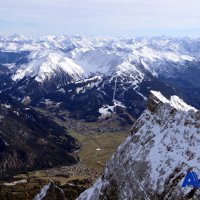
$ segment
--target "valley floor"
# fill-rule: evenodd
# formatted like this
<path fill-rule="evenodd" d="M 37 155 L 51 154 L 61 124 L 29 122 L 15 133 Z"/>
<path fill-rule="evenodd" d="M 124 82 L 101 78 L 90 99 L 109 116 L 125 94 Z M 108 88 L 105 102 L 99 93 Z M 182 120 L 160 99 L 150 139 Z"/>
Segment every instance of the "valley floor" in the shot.
<path fill-rule="evenodd" d="M 45 185 L 52 181 L 63 190 L 68 200 L 73 200 L 77 198 L 80 193 L 91 186 L 94 182 L 101 174 L 105 164 L 119 145 L 129 133 L 129 127 L 117 131 L 113 129 L 113 132 L 106 132 L 105 130 L 99 133 L 96 129 L 100 130 L 104 122 L 93 123 L 89 123 L 79 122 L 75 129 L 68 129 L 68 133 L 76 139 L 80 145 L 80 149 L 76 153 L 80 160 L 77 165 L 69 166 L 63 166 L 54 168 L 24 173 L 25 174 L 19 174 L 13 177 L 8 180 L 1 182 L 0 187 L 0 200 L 15 200 L 19 199 L 28 200 L 32 200 L 35 196 L 41 189 Z M 52 118 L 58 123 L 68 128 L 70 123 L 72 125 L 77 123 L 69 122 L 69 119 L 57 117 L 51 114 Z M 88 130 L 84 134 L 84 130 Z M 112 122 L 113 125 L 116 122 Z"/>

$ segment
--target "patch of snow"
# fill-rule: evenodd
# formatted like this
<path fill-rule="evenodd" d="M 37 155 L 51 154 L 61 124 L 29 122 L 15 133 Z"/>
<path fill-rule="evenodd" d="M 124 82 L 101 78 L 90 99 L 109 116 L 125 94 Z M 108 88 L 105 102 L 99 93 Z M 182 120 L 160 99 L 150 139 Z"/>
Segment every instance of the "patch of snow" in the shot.
<path fill-rule="evenodd" d="M 18 117 L 20 115 L 18 111 L 13 111 L 13 113 L 15 113 Z"/>
<path fill-rule="evenodd" d="M 27 183 L 27 180 L 25 179 L 23 179 L 21 180 L 8 183 L 4 183 L 5 186 L 14 186 L 18 184 Z"/>
<path fill-rule="evenodd" d="M 188 105 L 181 99 L 177 96 L 172 96 L 170 100 L 171 105 L 175 108 L 179 110 L 186 111 L 192 110 L 196 112 L 198 110 L 193 107 L 189 105 Z"/>
<path fill-rule="evenodd" d="M 99 197 L 100 189 L 102 187 L 102 183 L 101 179 L 98 179 L 93 187 L 92 187 L 88 189 L 83 193 L 79 196 L 78 200 L 89 200 L 100 199 L 97 197 Z M 96 196 L 97 193 L 98 196 Z"/>
<path fill-rule="evenodd" d="M 105 117 L 110 116 L 113 112 L 114 114 L 114 106 L 112 106 L 104 105 L 103 107 L 99 109 L 99 113 L 101 114 L 101 117 Z"/>
<path fill-rule="evenodd" d="M 44 104 L 48 105 L 52 105 L 53 103 L 54 102 L 49 99 L 45 99 L 44 102 Z"/>
<path fill-rule="evenodd" d="M 77 81 L 76 84 L 79 83 L 83 83 L 92 81 L 101 80 L 102 78 L 103 77 L 97 75 L 90 78 L 88 78 L 81 80 Z"/>
<path fill-rule="evenodd" d="M 83 87 L 80 87 L 76 88 L 76 93 L 78 94 L 82 91 L 84 91 L 84 88 Z"/>
<path fill-rule="evenodd" d="M 164 103 L 170 103 L 169 100 L 162 95 L 161 92 L 157 91 L 152 91 L 151 89 L 150 93 L 151 93 L 157 98 L 159 98 L 157 99 Z"/>
<path fill-rule="evenodd" d="M 62 88 L 61 87 L 58 91 L 62 93 L 65 93 L 65 90 Z"/>
<path fill-rule="evenodd" d="M 31 102 L 31 98 L 29 96 L 25 96 L 21 102 L 24 104 L 29 104 Z"/>
<path fill-rule="evenodd" d="M 11 107 L 11 105 L 9 104 L 1 104 L 2 106 L 8 109 L 12 108 Z"/>
<path fill-rule="evenodd" d="M 46 195 L 51 185 L 51 181 L 49 184 L 44 186 L 41 190 L 35 197 L 33 200 L 42 200 Z"/>
<path fill-rule="evenodd" d="M 120 107 L 125 108 L 127 107 L 123 105 L 122 102 L 115 100 L 113 100 L 114 105 L 113 106 L 105 105 L 99 109 L 99 113 L 101 114 L 100 118 L 102 118 L 107 117 L 112 115 L 112 113 L 115 113 L 115 107 L 119 106 Z"/>
<path fill-rule="evenodd" d="M 116 100 L 112 101 L 114 102 L 114 107 L 118 106 L 124 108 L 126 108 L 126 106 L 122 104 L 122 102 Z"/>

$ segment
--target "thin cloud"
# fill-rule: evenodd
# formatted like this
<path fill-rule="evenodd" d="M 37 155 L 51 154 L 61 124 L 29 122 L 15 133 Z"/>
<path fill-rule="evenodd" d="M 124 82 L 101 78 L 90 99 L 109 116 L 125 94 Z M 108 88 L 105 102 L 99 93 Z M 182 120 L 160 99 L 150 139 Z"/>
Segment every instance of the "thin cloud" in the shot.
<path fill-rule="evenodd" d="M 27 34 L 69 34 L 73 33 L 78 34 L 113 35 L 131 35 L 138 34 L 147 35 L 150 33 L 155 35 L 160 34 L 171 33 L 173 36 L 177 31 L 177 35 L 184 30 L 184 35 L 199 34 L 200 30 L 200 4 L 198 0 L 183 1 L 179 0 L 127 0 L 84 0 L 86 1 L 78 0 L 14 0 L 2 0 L 0 7 L 0 28 L 4 34 L 20 33 Z M 18 30 L 17 26 L 13 26 L 13 23 L 18 24 L 20 28 Z M 1 21 L 7 21 L 6 26 L 1 23 Z"/>

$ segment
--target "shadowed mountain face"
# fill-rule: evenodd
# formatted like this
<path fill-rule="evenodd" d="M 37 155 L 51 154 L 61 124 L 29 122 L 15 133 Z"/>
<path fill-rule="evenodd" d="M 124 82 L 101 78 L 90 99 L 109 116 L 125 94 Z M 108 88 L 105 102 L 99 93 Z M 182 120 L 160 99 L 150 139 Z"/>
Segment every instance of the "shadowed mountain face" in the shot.
<path fill-rule="evenodd" d="M 50 101 L 55 105 L 55 109 L 61 110 L 62 109 L 70 111 L 71 116 L 78 119 L 83 119 L 87 121 L 96 121 L 100 118 L 108 117 L 114 113 L 118 114 L 115 108 L 120 107 L 126 114 L 131 115 L 136 118 L 144 111 L 147 103 L 147 98 L 150 90 L 160 90 L 166 97 L 176 94 L 195 107 L 200 108 L 199 94 L 200 82 L 198 77 L 200 76 L 199 63 L 199 39 L 183 38 L 158 37 L 152 38 L 113 38 L 65 36 L 49 36 L 38 38 L 13 36 L 11 37 L 0 37 L 0 89 L 2 93 L 10 94 L 20 101 L 30 105 L 43 108 L 48 106 Z"/>
<path fill-rule="evenodd" d="M 132 128 L 131 135 L 123 142 L 107 164 L 102 176 L 92 187 L 81 194 L 78 200 L 86 200 L 111 199 L 115 200 L 126 199 L 134 200 L 141 199 L 190 199 L 199 199 L 199 190 L 189 187 L 181 188 L 182 183 L 185 176 L 188 171 L 194 171 L 198 174 L 200 173 L 199 162 L 200 155 L 198 149 L 200 137 L 200 112 L 193 107 L 188 105 L 176 96 L 172 96 L 169 101 L 159 92 L 152 91 L 149 98 L 148 107 L 142 114 L 134 124 Z"/>
<path fill-rule="evenodd" d="M 77 162 L 77 158 L 73 153 L 78 147 L 75 139 L 68 135 L 65 129 L 54 122 L 50 120 L 46 117 L 29 108 L 24 107 L 22 104 L 18 103 L 10 97 L 5 95 L 0 95 L 0 150 L 0 176 L 3 177 L 17 173 L 21 172 L 25 172 L 28 170 L 38 169 L 60 165 L 64 164 L 69 165 L 73 164 Z"/>

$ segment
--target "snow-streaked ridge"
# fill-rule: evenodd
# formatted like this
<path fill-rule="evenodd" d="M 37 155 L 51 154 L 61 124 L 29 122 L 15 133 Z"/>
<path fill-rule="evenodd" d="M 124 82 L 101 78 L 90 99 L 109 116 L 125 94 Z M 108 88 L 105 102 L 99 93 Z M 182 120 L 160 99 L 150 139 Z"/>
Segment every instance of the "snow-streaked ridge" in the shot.
<path fill-rule="evenodd" d="M 65 73 L 70 76 L 75 80 L 77 80 L 82 76 L 84 72 L 82 68 L 73 62 L 72 60 L 61 53 L 57 52 L 42 51 L 38 51 L 30 54 L 29 58 L 31 62 L 27 64 L 29 65 L 24 65 L 20 66 L 20 67 L 13 76 L 12 79 L 16 81 L 16 80 L 20 80 L 26 77 L 35 77 L 36 82 L 42 82 L 45 80 L 49 79 L 57 73 L 61 72 Z"/>
<path fill-rule="evenodd" d="M 163 103 L 167 103 L 171 105 L 173 107 L 178 110 L 184 111 L 188 112 L 186 111 L 192 110 L 196 112 L 197 110 L 197 109 L 187 104 L 181 99 L 177 96 L 173 95 L 175 96 L 171 96 L 170 100 L 169 100 L 162 95 L 159 91 L 150 91 L 150 94 L 151 92 L 154 96 L 155 97 L 161 101 Z"/>
<path fill-rule="evenodd" d="M 54 54 L 55 52 L 65 59 L 69 58 L 69 59 L 73 60 L 73 65 L 77 70 L 77 66 L 79 66 L 79 72 L 84 73 L 85 77 L 95 73 L 108 74 L 110 75 L 115 72 L 120 75 L 126 73 L 135 73 L 142 77 L 143 73 L 138 65 L 142 65 L 144 69 L 156 76 L 160 75 L 167 76 L 175 76 L 176 71 L 188 67 L 186 66 L 181 66 L 186 62 L 191 62 L 200 59 L 198 46 L 200 43 L 200 39 L 184 38 L 156 37 L 157 38 L 117 38 L 73 36 L 58 36 L 28 37 L 15 35 L 8 37 L 0 37 L 0 50 L 2 51 L 21 52 L 26 51 L 34 53 L 35 52 L 49 52 L 49 54 Z M 28 73 L 22 65 L 13 79 L 16 80 Z M 43 68 L 44 74 L 37 80 L 41 81 L 45 75 L 44 76 L 45 71 Z M 28 66 L 33 64 L 32 59 Z M 37 57 L 33 59 L 40 59 L 41 56 Z M 41 62 L 40 60 L 35 62 Z M 168 63 L 173 63 L 172 65 Z"/>
<path fill-rule="evenodd" d="M 175 108 L 179 110 L 186 111 L 192 110 L 196 112 L 197 110 L 197 109 L 187 104 L 181 99 L 177 96 L 172 96 L 170 100 L 170 104 Z"/>
<path fill-rule="evenodd" d="M 41 190 L 35 197 L 33 200 L 42 200 L 46 195 L 52 183 L 50 181 L 50 183 L 44 186 Z"/>
<path fill-rule="evenodd" d="M 154 102 L 157 108 L 152 110 L 146 109 L 133 126 L 131 135 L 120 145 L 115 153 L 107 164 L 102 176 L 93 187 L 81 194 L 78 200 L 89 200 L 108 199 L 113 196 L 117 199 L 133 200 L 142 199 L 159 199 L 177 200 L 184 199 L 192 189 L 191 187 L 184 188 L 180 188 L 186 173 L 191 170 L 194 171 L 198 174 L 200 174 L 199 160 L 200 158 L 199 146 L 200 138 L 200 112 L 190 107 L 180 99 L 174 95 L 170 101 L 158 92 L 152 91 L 150 96 L 151 100 L 151 106 Z M 193 195 L 193 199 L 198 199 L 200 194 L 199 190 L 196 190 Z"/>

